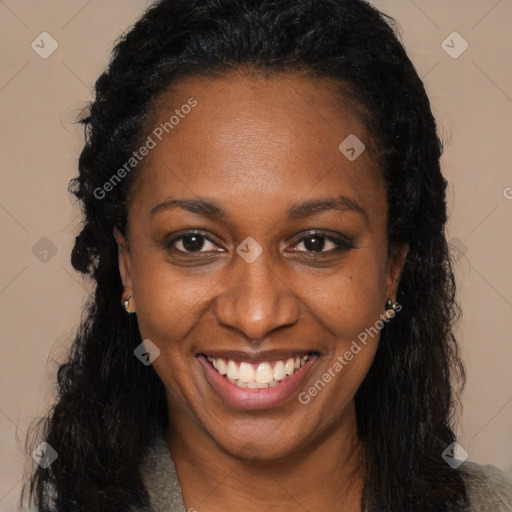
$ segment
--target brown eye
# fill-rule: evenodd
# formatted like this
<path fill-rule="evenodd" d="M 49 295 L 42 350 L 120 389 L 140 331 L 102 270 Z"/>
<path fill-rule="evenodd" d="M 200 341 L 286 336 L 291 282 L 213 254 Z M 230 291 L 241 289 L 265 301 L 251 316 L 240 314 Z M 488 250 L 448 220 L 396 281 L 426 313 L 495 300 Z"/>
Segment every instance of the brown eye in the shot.
<path fill-rule="evenodd" d="M 200 251 L 204 247 L 206 239 L 203 236 L 194 234 L 184 236 L 181 240 L 181 243 L 186 252 L 191 252 Z"/>
<path fill-rule="evenodd" d="M 296 248 L 303 244 L 304 250 L 293 249 L 297 252 L 322 253 L 329 253 L 350 250 L 354 245 L 341 238 L 320 233 L 312 233 L 300 239 L 298 243 L 294 247 Z"/>
<path fill-rule="evenodd" d="M 327 242 L 337 247 L 333 243 L 327 240 L 326 237 L 314 235 L 315 236 L 310 236 L 303 239 L 304 246 L 307 251 L 312 252 L 323 252 Z"/>
<path fill-rule="evenodd" d="M 179 252 L 186 253 L 196 253 L 217 251 L 218 246 L 211 241 L 206 235 L 198 232 L 190 232 L 174 238 L 165 244 L 166 249 L 173 249 Z"/>

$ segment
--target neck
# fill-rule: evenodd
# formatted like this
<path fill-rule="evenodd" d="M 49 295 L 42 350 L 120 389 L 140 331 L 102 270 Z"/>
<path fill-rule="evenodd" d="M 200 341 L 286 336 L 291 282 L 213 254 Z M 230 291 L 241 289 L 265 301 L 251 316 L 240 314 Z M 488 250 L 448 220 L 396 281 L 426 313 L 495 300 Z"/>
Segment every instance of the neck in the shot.
<path fill-rule="evenodd" d="M 361 446 L 358 441 L 354 406 L 352 402 L 331 429 L 285 457 L 273 460 L 263 460 L 255 454 L 254 458 L 239 458 L 223 449 L 205 432 L 186 420 L 180 424 L 174 417 L 170 428 L 166 433 L 166 439 L 173 457 L 186 509 L 195 509 L 202 512 L 212 512 L 241 509 L 250 512 L 264 510 L 341 510 L 361 512 L 361 497 L 364 480 L 364 466 Z"/>

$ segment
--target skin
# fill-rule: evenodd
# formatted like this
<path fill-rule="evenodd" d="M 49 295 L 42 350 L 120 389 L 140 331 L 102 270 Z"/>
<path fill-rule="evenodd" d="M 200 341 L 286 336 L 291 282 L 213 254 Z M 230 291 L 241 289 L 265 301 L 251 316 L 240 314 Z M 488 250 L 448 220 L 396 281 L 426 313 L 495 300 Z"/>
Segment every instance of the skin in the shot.
<path fill-rule="evenodd" d="M 215 349 L 249 351 L 280 349 L 317 351 L 321 355 L 311 367 L 301 391 L 309 389 L 347 351 L 358 335 L 381 318 L 388 298 L 394 299 L 408 247 L 393 247 L 388 258 L 386 233 L 388 205 L 383 187 L 376 175 L 369 135 L 333 82 L 290 73 L 263 79 L 234 72 L 215 79 L 187 78 L 165 94 L 158 106 L 155 125 L 165 121 L 192 96 L 198 104 L 148 155 L 130 193 L 127 238 L 113 230 L 119 246 L 119 266 L 124 288 L 123 297 L 131 293 L 130 310 L 135 311 L 143 339 L 150 339 L 162 352 L 152 364 L 167 388 L 171 428 L 165 434 L 174 460 L 187 510 L 193 507 L 200 512 L 227 510 L 338 510 L 341 502 L 345 510 L 360 511 L 364 464 L 357 437 L 354 396 L 374 360 L 379 336 L 375 337 L 305 406 L 294 397 L 270 409 L 245 411 L 228 406 L 207 382 L 195 354 Z M 347 196 L 366 212 L 324 208 L 293 220 L 286 219 L 286 211 L 297 202 Z M 177 208 L 163 209 L 151 216 L 151 209 L 170 198 L 214 200 L 227 214 L 222 220 Z M 163 244 L 190 229 L 200 229 L 209 240 L 188 256 L 181 238 L 169 249 Z M 337 148 L 349 134 L 356 134 L 369 148 L 351 162 Z M 312 230 L 321 230 L 324 235 L 351 237 L 354 247 L 332 252 L 337 246 L 325 238 L 325 244 L 312 248 Z M 236 253 L 236 247 L 250 235 L 264 250 L 254 262 L 248 263 Z"/>

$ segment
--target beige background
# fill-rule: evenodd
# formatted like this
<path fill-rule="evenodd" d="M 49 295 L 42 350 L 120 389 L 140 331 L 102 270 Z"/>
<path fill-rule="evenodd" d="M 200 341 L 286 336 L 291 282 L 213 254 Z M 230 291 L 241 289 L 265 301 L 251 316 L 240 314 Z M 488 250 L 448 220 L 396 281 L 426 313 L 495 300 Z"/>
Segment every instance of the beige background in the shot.
<path fill-rule="evenodd" d="M 15 434 L 23 440 L 29 421 L 46 410 L 51 401 L 57 361 L 62 361 L 67 346 L 79 321 L 81 303 L 91 288 L 71 269 L 70 252 L 79 224 L 78 208 L 66 191 L 69 179 L 75 176 L 82 143 L 81 129 L 71 123 L 91 97 L 91 88 L 107 62 L 115 39 L 134 22 L 149 2 L 138 0 L 0 0 L 0 103 L 1 121 L 0 226 L 1 231 L 0 300 L 1 355 L 0 364 L 0 512 L 14 511 L 26 456 L 18 449 Z M 512 0 L 374 0 L 375 5 L 394 17 L 401 24 L 404 43 L 426 85 L 443 137 L 448 141 L 443 162 L 444 172 L 451 185 L 449 237 L 457 259 L 457 276 L 464 315 L 459 336 L 468 370 L 468 378 L 459 430 L 461 444 L 469 453 L 469 459 L 493 464 L 512 474 L 512 373 L 509 368 L 512 356 L 512 178 L 510 153 L 512 120 L 512 32 Z M 467 50 L 455 60 L 447 54 L 441 44 L 455 30 L 470 44 Z M 41 58 L 30 45 L 45 30 L 58 42 L 58 49 L 46 59 Z M 448 39 L 447 44 L 458 50 L 462 41 Z"/>

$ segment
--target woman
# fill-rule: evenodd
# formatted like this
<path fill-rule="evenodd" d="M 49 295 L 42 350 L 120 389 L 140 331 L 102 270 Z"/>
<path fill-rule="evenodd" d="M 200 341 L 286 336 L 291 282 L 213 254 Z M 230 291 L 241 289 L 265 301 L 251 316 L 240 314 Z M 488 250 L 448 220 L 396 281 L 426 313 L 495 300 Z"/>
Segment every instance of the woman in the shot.
<path fill-rule="evenodd" d="M 84 208 L 84 226 L 74 245 L 71 262 L 78 271 L 92 275 L 97 285 L 67 363 L 59 368 L 59 399 L 44 425 L 44 439 L 59 456 L 45 469 L 39 466 L 28 487 L 39 510 L 72 511 L 142 510 L 181 511 L 255 510 L 438 511 L 508 510 L 512 504 L 512 484 L 500 470 L 454 460 L 453 408 L 465 374 L 452 329 L 458 313 L 453 276 L 444 231 L 446 221 L 445 182 L 438 167 L 442 148 L 424 87 L 392 28 L 389 19 L 362 0 L 164 0 L 156 3 L 117 45 L 108 69 L 96 82 L 96 99 L 85 122 L 87 138 L 72 189 Z"/>

